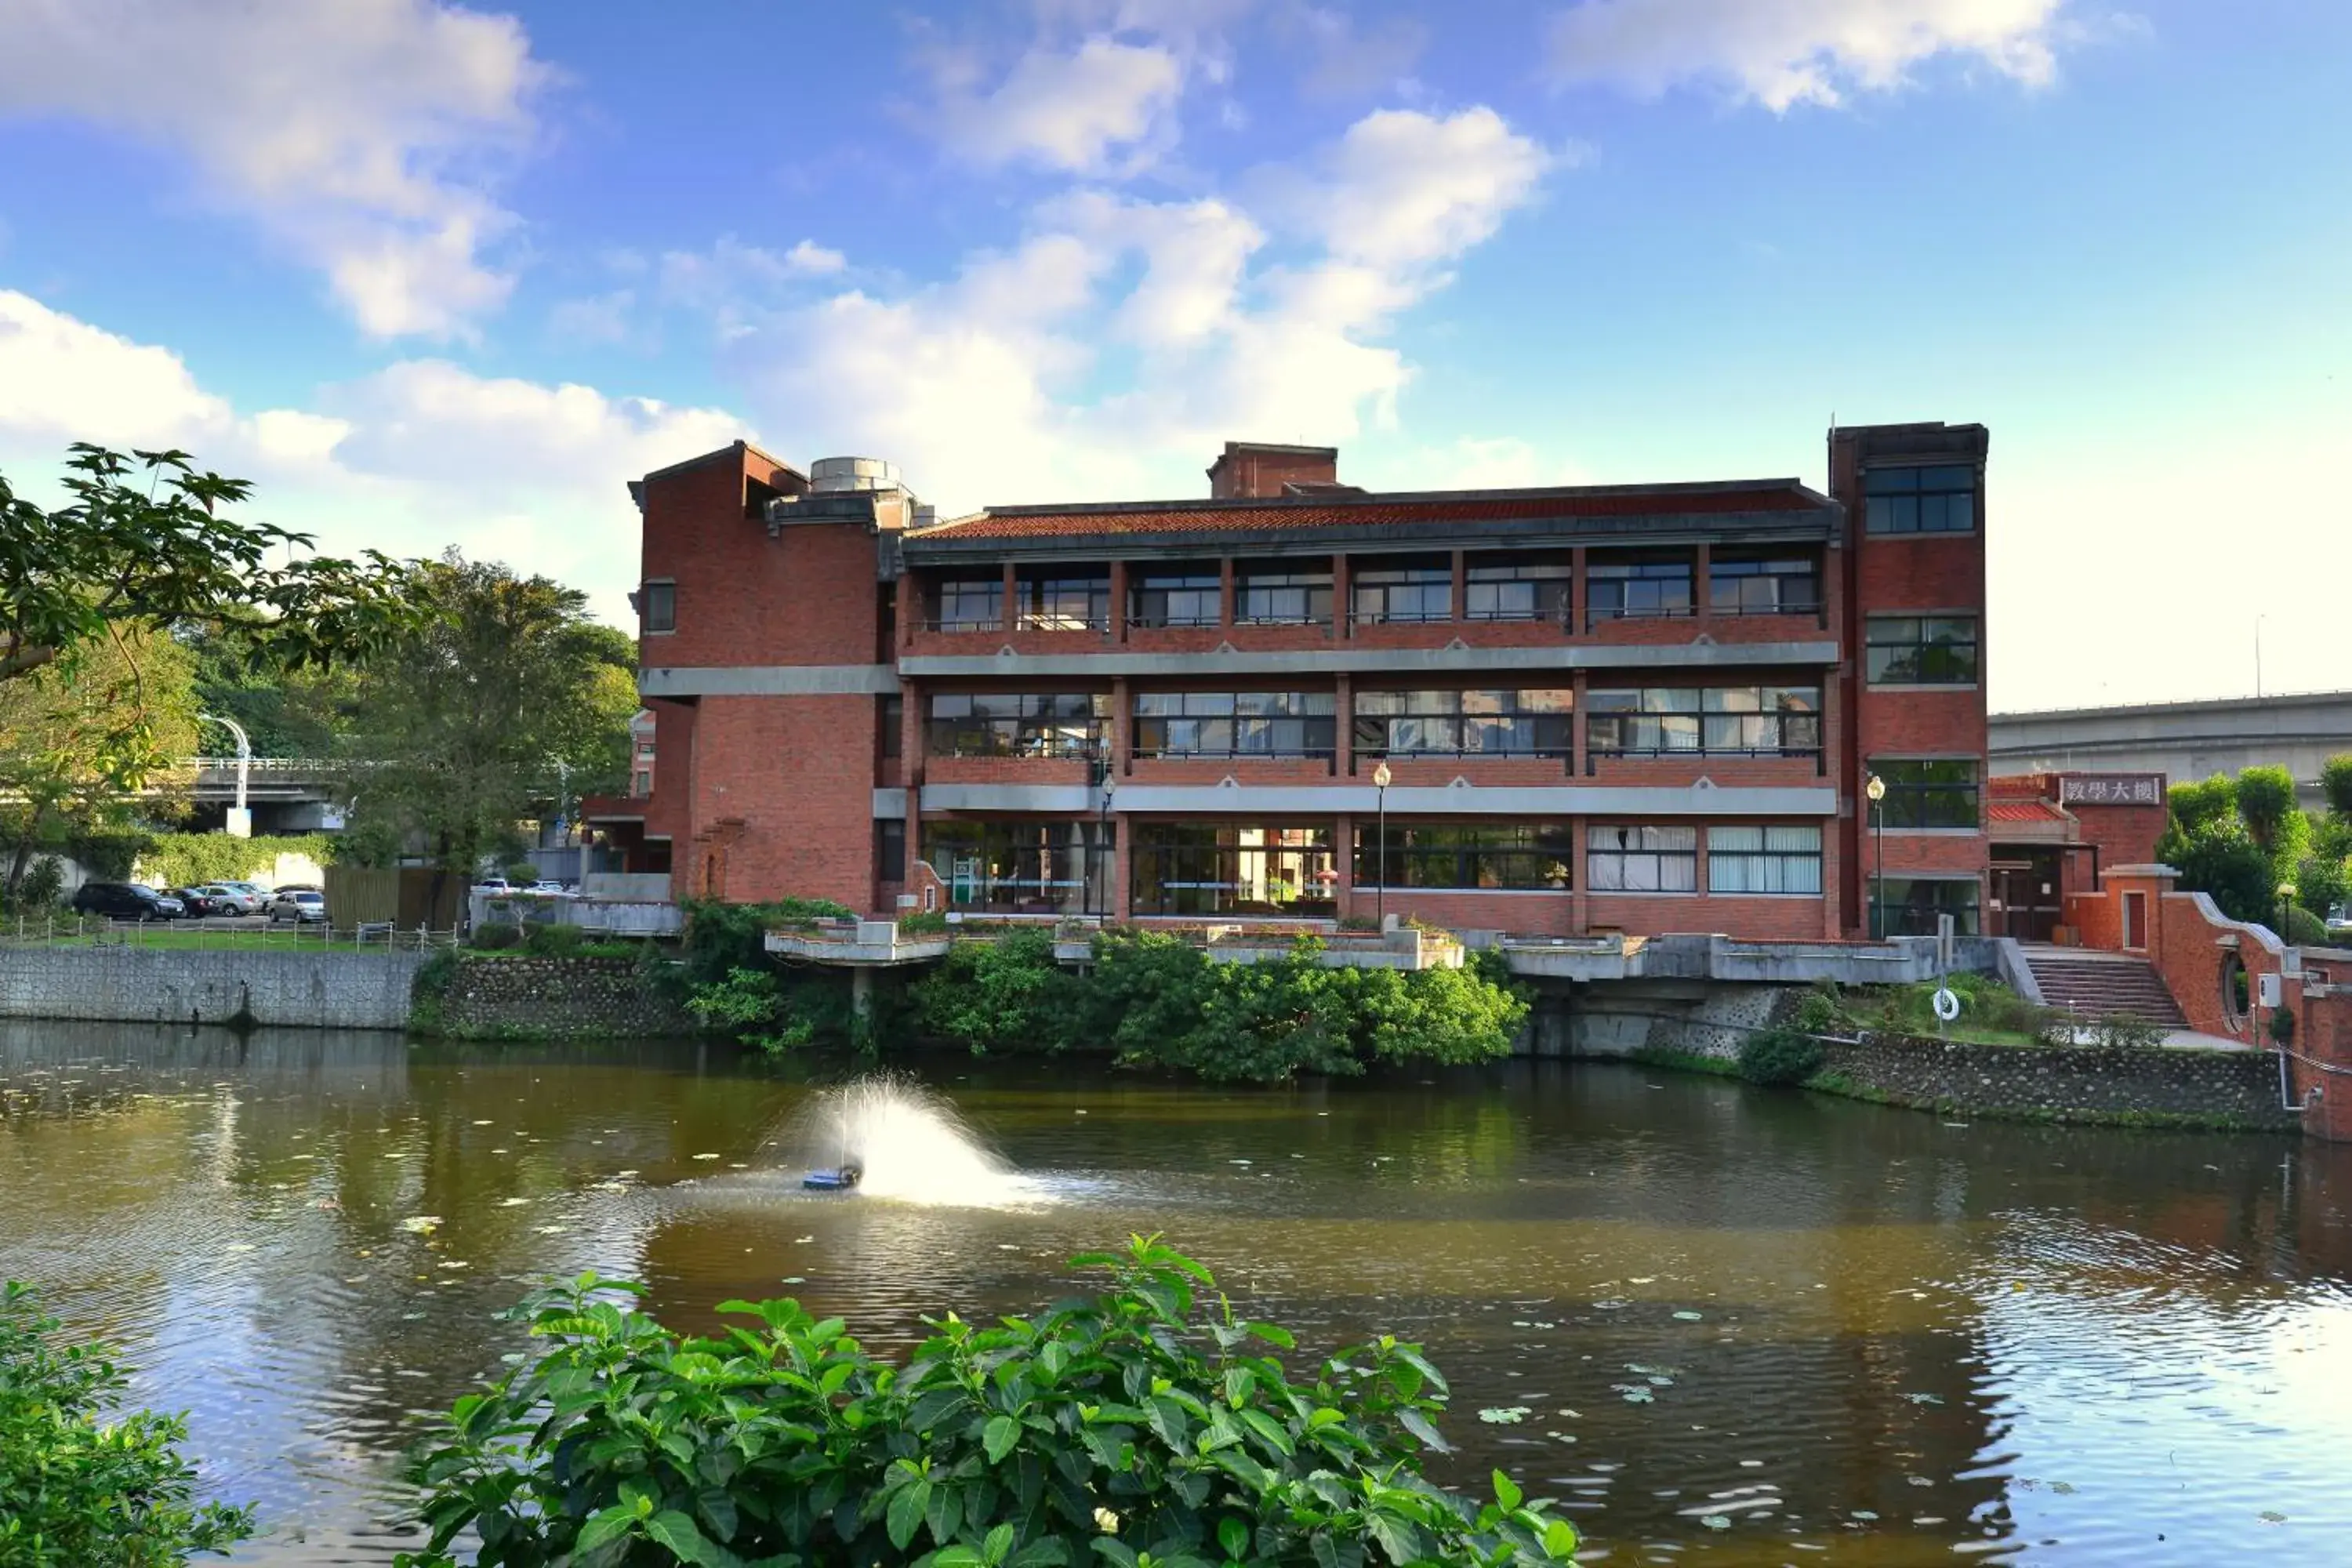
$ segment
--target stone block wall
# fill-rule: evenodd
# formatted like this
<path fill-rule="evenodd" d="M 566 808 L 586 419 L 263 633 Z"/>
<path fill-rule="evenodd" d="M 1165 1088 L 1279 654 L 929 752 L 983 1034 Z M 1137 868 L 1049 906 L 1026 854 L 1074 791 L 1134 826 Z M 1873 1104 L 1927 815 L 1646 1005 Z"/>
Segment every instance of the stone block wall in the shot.
<path fill-rule="evenodd" d="M 415 1025 L 418 1032 L 470 1039 L 536 1039 L 681 1036 L 696 1032 L 692 1015 L 649 986 L 636 961 L 632 958 L 493 956 L 465 955 L 445 975 L 427 976 L 426 988 L 438 993 L 421 999 Z"/>
<path fill-rule="evenodd" d="M 1949 1108 L 1968 1113 L 2055 1120 L 2213 1126 L 2297 1131 L 2301 1119 L 2282 1108 L 2277 1058 L 2268 1053 L 2161 1047 L 1993 1046 L 1906 1037 L 1881 1037 L 1827 1046 L 1823 1073 L 1865 1096 L 1918 1107 Z"/>
<path fill-rule="evenodd" d="M 194 951 L 121 946 L 62 947 L 23 946 L 0 950 L 0 1017 L 220 1024 L 243 1017 L 264 1026 L 401 1029 L 408 1024 L 413 979 L 426 959 L 415 952 L 331 951 Z"/>

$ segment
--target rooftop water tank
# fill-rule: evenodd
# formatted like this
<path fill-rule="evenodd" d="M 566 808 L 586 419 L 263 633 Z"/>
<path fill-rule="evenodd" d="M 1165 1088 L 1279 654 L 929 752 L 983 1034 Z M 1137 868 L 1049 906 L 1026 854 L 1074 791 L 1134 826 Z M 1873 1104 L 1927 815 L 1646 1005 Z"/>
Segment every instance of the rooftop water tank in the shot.
<path fill-rule="evenodd" d="M 845 455 L 814 460 L 810 469 L 811 491 L 817 493 L 892 490 L 903 488 L 896 465 L 885 459 Z"/>

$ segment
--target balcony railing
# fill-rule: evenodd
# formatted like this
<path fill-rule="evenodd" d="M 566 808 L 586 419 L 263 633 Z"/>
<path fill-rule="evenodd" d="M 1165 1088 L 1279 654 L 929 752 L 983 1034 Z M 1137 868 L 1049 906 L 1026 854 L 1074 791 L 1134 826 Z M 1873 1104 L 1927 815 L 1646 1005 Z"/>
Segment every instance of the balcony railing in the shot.
<path fill-rule="evenodd" d="M 1107 634 L 1111 626 L 1108 610 L 1097 615 L 1079 616 L 1050 612 L 1024 612 L 1018 618 L 1018 629 L 1025 631 L 1072 632 L 1093 632 Z"/>
<path fill-rule="evenodd" d="M 921 631 L 936 633 L 996 633 L 1004 630 L 1004 623 L 1002 617 L 951 616 L 925 618 L 920 624 Z"/>

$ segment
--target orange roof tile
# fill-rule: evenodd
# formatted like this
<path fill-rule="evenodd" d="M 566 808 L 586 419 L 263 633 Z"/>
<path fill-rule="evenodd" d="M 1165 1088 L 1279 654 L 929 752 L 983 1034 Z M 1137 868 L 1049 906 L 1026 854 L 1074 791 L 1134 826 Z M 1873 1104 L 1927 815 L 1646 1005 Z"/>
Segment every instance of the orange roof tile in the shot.
<path fill-rule="evenodd" d="M 1102 507 L 995 509 L 937 525 L 908 538 L 949 540 L 1285 530 L 1338 526 L 1374 527 L 1418 522 L 1499 521 L 1574 517 L 1651 516 L 1813 510 L 1829 505 L 1825 499 L 1790 481 L 1759 481 L 1752 487 L 1700 486 L 1635 489 L 1607 487 L 1473 495 L 1367 495 L 1358 499 L 1318 496 L 1238 504 L 1183 502 Z"/>
<path fill-rule="evenodd" d="M 2021 822 L 2065 821 L 2067 814 L 2045 800 L 2007 800 L 1995 798 L 1987 803 L 1988 818 L 1992 821 Z"/>

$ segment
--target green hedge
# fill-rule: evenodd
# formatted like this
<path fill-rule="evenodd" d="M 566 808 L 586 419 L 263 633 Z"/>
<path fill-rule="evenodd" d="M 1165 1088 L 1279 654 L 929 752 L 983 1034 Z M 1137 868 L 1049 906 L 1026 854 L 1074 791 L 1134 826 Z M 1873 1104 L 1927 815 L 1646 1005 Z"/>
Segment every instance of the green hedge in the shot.
<path fill-rule="evenodd" d="M 333 862 L 336 840 L 330 835 L 320 834 L 239 838 L 224 833 L 158 835 L 137 852 L 137 875 L 160 886 L 180 887 L 272 876 L 280 855 L 306 856 L 322 867 Z"/>

